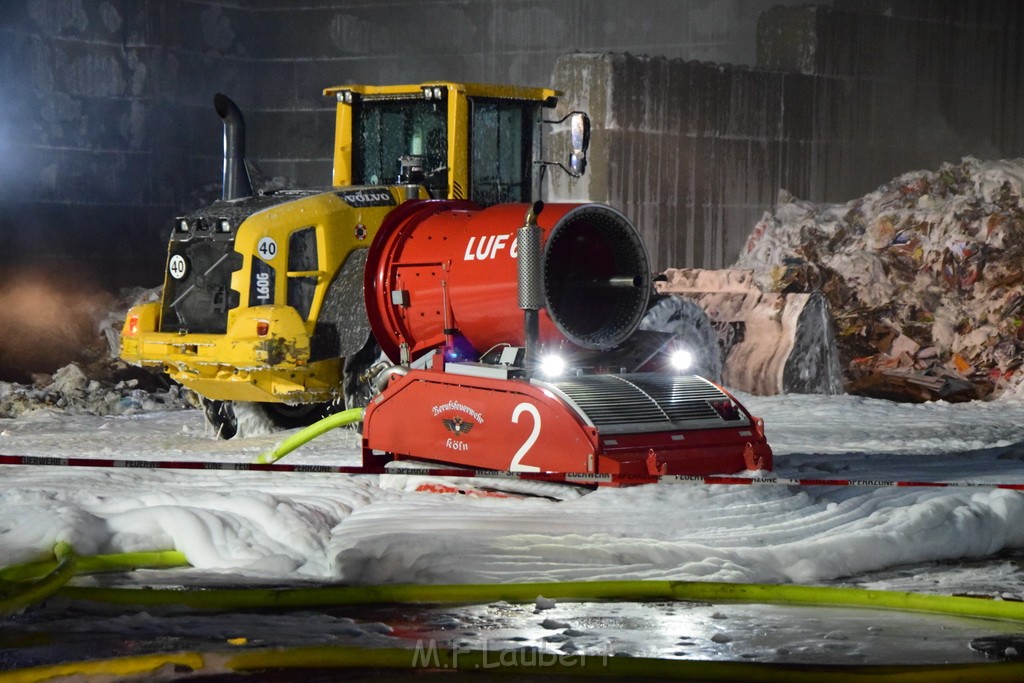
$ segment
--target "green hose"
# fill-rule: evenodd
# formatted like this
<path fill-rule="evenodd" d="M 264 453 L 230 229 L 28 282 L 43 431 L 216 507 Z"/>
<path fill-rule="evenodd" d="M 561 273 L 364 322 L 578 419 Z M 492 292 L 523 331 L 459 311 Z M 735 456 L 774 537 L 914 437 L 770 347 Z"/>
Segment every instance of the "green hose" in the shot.
<path fill-rule="evenodd" d="M 1024 603 L 971 597 L 921 594 L 836 587 L 672 581 L 586 581 L 580 582 L 500 584 L 344 586 L 288 589 L 268 589 L 264 588 L 179 590 L 64 586 L 59 593 L 69 598 L 102 602 L 151 606 L 177 605 L 200 609 L 229 610 L 261 608 L 292 609 L 397 603 L 446 604 L 467 604 L 503 601 L 516 603 L 531 602 L 539 596 L 564 600 L 693 601 L 871 608 L 1020 621 L 1024 621 Z"/>
<path fill-rule="evenodd" d="M 288 437 L 271 450 L 262 453 L 253 461 L 258 464 L 272 464 L 306 443 L 330 430 L 358 422 L 363 419 L 364 408 L 352 408 L 326 417 Z"/>
<path fill-rule="evenodd" d="M 171 551 L 76 558 L 70 547 L 63 543 L 54 548 L 55 559 L 3 569 L 3 578 L 8 581 L 38 579 L 0 598 L 0 614 L 9 614 L 55 593 L 68 598 L 138 605 L 175 605 L 214 609 L 274 608 L 289 609 L 389 603 L 464 604 L 499 601 L 532 602 L 539 596 L 565 600 L 674 600 L 820 606 L 863 607 L 1024 621 L 1024 603 L 977 598 L 829 587 L 665 581 L 613 581 L 510 584 L 343 586 L 294 589 L 136 589 L 65 586 L 76 571 L 113 571 L 149 566 L 178 566 L 185 562 L 183 554 Z M 820 665 L 676 660 L 542 652 L 535 650 L 479 650 L 439 648 L 434 644 L 419 643 L 416 648 L 373 649 L 331 646 L 254 649 L 240 651 L 163 653 L 52 665 L 0 672 L 0 683 L 31 683 L 63 677 L 149 676 L 170 669 L 182 672 L 251 672 L 293 669 L 380 669 L 432 671 L 481 671 L 490 669 L 497 673 L 671 678 L 713 681 L 736 680 L 794 682 L 827 680 L 834 681 L 1024 681 L 1024 662 L 890 666 Z"/>
<path fill-rule="evenodd" d="M 75 575 L 77 562 L 74 554 L 68 544 L 61 542 L 56 545 L 54 551 L 55 558 L 54 565 L 49 572 L 44 574 L 38 580 L 25 584 L 17 584 L 0 593 L 0 616 L 6 616 L 17 613 L 30 605 L 43 600 L 57 591 Z"/>

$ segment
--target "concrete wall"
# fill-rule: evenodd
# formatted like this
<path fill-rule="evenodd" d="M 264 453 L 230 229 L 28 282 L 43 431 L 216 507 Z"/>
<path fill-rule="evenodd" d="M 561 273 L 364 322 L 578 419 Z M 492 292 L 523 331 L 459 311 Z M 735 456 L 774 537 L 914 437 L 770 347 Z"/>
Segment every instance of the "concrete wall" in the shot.
<path fill-rule="evenodd" d="M 319 93 L 326 86 L 348 82 L 412 82 L 438 78 L 548 85 L 556 58 L 571 51 L 625 51 L 750 64 L 755 60 L 757 16 L 779 0 L 634 0 L 308 0 L 6 0 L 0 18 L 0 196 L 0 284 L 19 262 L 92 275 L 108 287 L 161 282 L 170 219 L 215 197 L 219 194 L 221 127 L 210 102 L 218 90 L 233 96 L 246 114 L 250 155 L 267 175 L 286 177 L 303 184 L 329 184 L 333 109 Z"/>
<path fill-rule="evenodd" d="M 656 267 L 725 267 L 734 262 L 754 224 L 782 188 L 813 201 L 844 202 L 867 193 L 898 174 L 920 168 L 932 169 L 966 155 L 988 158 L 1024 157 L 1024 89 L 1020 83 L 1024 65 L 1024 3 L 838 2 L 836 7 L 776 7 L 761 15 L 758 38 L 759 67 L 735 66 L 627 54 L 571 55 L 559 60 L 553 84 L 567 93 L 560 110 L 589 109 L 595 123 L 588 179 L 576 186 L 554 174 L 550 190 L 558 197 L 603 201 L 621 208 L 642 230 Z"/>
<path fill-rule="evenodd" d="M 786 133 L 783 113 L 784 75 L 716 64 L 620 55 L 575 55 L 561 59 L 555 73 L 555 85 L 571 94 L 560 107 L 587 109 L 591 115 L 593 128 L 588 173 L 580 183 L 558 174 L 551 174 L 552 196 L 606 202 L 623 210 L 642 232 L 656 269 L 678 266 L 722 267 L 735 257 L 757 219 L 774 201 L 778 188 L 800 183 L 801 166 L 783 143 Z"/>
<path fill-rule="evenodd" d="M 0 101 L 0 268 L 8 271 L 21 264 L 89 273 L 108 285 L 139 283 L 143 272 L 150 271 L 147 282 L 159 281 L 169 219 L 183 206 L 210 195 L 219 165 L 219 132 L 210 104 L 213 92 L 225 83 L 242 83 L 243 63 L 229 55 L 218 40 L 223 9 L 211 3 L 152 0 L 110 0 L 96 3 L 76 0 L 28 0 L 5 3 L 0 22 L 0 78 L 5 92 Z"/>
<path fill-rule="evenodd" d="M 160 282 L 170 218 L 219 194 L 221 124 L 211 109 L 213 93 L 231 94 L 247 115 L 251 156 L 267 174 L 306 184 L 329 183 L 332 105 L 319 95 L 324 86 L 349 82 L 411 82 L 437 78 L 550 85 L 558 57 L 576 52 L 657 55 L 606 67 L 608 82 L 575 81 L 572 96 L 585 99 L 614 80 L 614 96 L 594 143 L 609 156 L 603 167 L 595 155 L 590 196 L 621 205 L 649 231 L 659 266 L 728 264 L 750 227 L 781 186 L 808 198 L 848 200 L 898 172 L 971 153 L 982 156 L 1020 155 L 1021 4 L 1010 1 L 833 0 L 825 10 L 801 9 L 797 1 L 739 0 L 7 0 L 0 22 L 0 281 L 19 262 L 90 273 L 109 287 Z M 680 66 L 692 61 L 737 65 Z"/>
<path fill-rule="evenodd" d="M 623 52 L 666 55 L 678 58 L 753 64 L 756 58 L 757 17 L 779 0 L 640 0 L 628 3 L 618 0 L 318 0 L 307 2 L 265 0 L 255 4 L 249 19 L 250 32 L 237 37 L 246 55 L 259 55 L 251 70 L 252 88 L 239 95 L 239 104 L 250 113 L 252 150 L 266 173 L 291 178 L 305 184 L 328 181 L 333 119 L 321 92 L 325 86 L 349 83 L 412 83 L 437 79 L 549 86 L 557 58 L 572 52 Z M 784 0 L 784 4 L 796 4 L 802 0 Z"/>
<path fill-rule="evenodd" d="M 1024 155 L 1024 124 L 1020 116 L 1024 103 L 1024 2 L 872 2 L 848 0 L 832 8 L 776 7 L 762 15 L 759 27 L 759 67 L 800 71 L 815 77 L 802 82 L 791 80 L 801 106 L 799 128 L 808 133 L 809 176 L 806 197 L 843 201 L 870 190 L 897 173 L 918 168 L 934 168 L 943 161 L 955 161 L 966 155 L 994 158 Z M 804 61 L 798 64 L 784 54 L 792 27 L 801 25 L 807 36 Z M 885 13 L 862 13 L 864 9 L 884 9 Z"/>

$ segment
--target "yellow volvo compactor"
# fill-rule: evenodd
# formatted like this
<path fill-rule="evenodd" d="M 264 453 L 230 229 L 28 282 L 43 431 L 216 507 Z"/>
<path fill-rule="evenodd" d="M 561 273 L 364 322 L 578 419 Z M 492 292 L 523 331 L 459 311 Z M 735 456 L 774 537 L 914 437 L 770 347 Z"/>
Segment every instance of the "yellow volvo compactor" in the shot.
<path fill-rule="evenodd" d="M 543 171 L 552 164 L 578 176 L 585 169 L 590 120 L 578 111 L 558 122 L 544 120 L 544 110 L 554 108 L 559 92 L 543 88 L 440 82 L 409 85 L 330 87 L 323 92 L 337 101 L 331 187 L 253 192 L 244 158 L 245 132 L 243 114 L 228 97 L 218 94 L 213 101 L 224 127 L 224 163 L 222 199 L 174 220 L 161 299 L 131 308 L 122 330 L 122 358 L 130 363 L 158 368 L 202 398 L 208 420 L 224 439 L 236 434 L 240 414 L 249 410 L 285 429 L 310 423 L 337 408 L 362 404 L 370 394 L 362 379 L 380 352 L 370 332 L 361 291 L 367 250 L 384 218 L 405 200 L 419 198 L 467 199 L 482 205 L 528 202 L 540 197 Z M 544 124 L 568 122 L 572 148 L 565 164 L 543 160 Z"/>

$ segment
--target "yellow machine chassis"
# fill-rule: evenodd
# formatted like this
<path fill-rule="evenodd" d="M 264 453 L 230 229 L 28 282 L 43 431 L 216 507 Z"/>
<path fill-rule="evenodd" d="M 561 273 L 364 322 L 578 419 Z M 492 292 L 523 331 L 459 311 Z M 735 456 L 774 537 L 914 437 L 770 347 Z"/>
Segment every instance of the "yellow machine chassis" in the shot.
<path fill-rule="evenodd" d="M 278 270 L 273 301 L 286 301 L 289 277 L 317 278 L 308 320 L 303 320 L 295 308 L 282 304 L 234 308 L 227 313 L 227 330 L 224 334 L 160 332 L 161 302 L 150 302 L 130 309 L 122 333 L 121 358 L 133 364 L 163 368 L 172 379 L 208 398 L 219 400 L 300 403 L 327 401 L 338 397 L 343 362 L 336 358 L 311 362 L 311 340 L 328 288 L 347 258 L 358 249 L 366 249 L 383 220 L 395 206 L 351 207 L 332 191 L 283 203 L 250 216 L 239 227 L 233 248 L 244 256 L 256 254 L 258 241 L 266 236 L 285 246 L 292 231 L 315 227 L 320 268 L 315 271 L 287 272 L 287 254 L 279 254 L 268 262 Z M 247 298 L 251 280 L 251 263 L 243 258 L 243 267 L 231 275 L 231 288 Z M 404 188 L 388 188 L 397 204 L 404 198 Z M 361 286 L 350 296 L 361 297 Z"/>
<path fill-rule="evenodd" d="M 135 364 L 161 368 L 174 380 L 208 398 L 219 400 L 302 403 L 328 401 L 335 398 L 341 375 L 341 362 L 338 358 L 309 363 L 309 332 L 294 308 L 286 306 L 264 306 L 245 309 L 225 334 L 190 334 L 164 333 L 156 331 L 160 310 L 160 302 L 152 302 L 133 307 L 129 312 L 126 327 L 136 318 L 139 330 L 151 330 L 131 335 L 126 329 L 122 336 L 122 359 Z M 257 322 L 268 322 L 274 336 L 259 337 L 254 333 Z"/>
<path fill-rule="evenodd" d="M 251 256 L 256 255 L 260 238 L 269 237 L 286 246 L 290 233 L 313 225 L 317 228 L 318 271 L 292 273 L 270 261 L 277 271 L 274 302 L 287 301 L 287 280 L 292 277 L 316 278 L 315 294 L 308 318 L 303 321 L 296 309 L 283 304 L 229 309 L 225 334 L 160 332 L 161 303 L 153 302 L 131 308 L 123 328 L 121 358 L 132 364 L 162 368 L 171 378 L 203 396 L 214 400 L 301 403 L 328 401 L 340 397 L 343 359 L 310 360 L 311 339 L 329 285 L 349 256 L 357 249 L 368 247 L 382 221 L 395 206 L 352 207 L 332 191 L 274 205 L 247 218 L 238 228 L 233 249 L 243 256 L 243 267 L 231 275 L 231 286 L 245 303 L 250 293 Z M 423 84 L 378 86 L 354 85 L 326 88 L 323 93 L 337 100 L 332 184 L 339 189 L 352 186 L 353 93 L 364 99 L 426 97 L 426 90 L 442 89 L 448 117 L 448 199 L 465 199 L 469 185 L 469 98 L 482 97 L 551 103 L 562 93 L 549 89 L 499 85 L 432 82 Z M 408 196 L 406 186 L 388 187 L 397 205 Z M 257 324 L 266 324 L 267 334 L 257 334 Z M 419 188 L 418 197 L 428 198 L 426 188 Z M 287 254 L 277 256 L 286 263 Z M 351 294 L 361 298 L 361 290 Z"/>

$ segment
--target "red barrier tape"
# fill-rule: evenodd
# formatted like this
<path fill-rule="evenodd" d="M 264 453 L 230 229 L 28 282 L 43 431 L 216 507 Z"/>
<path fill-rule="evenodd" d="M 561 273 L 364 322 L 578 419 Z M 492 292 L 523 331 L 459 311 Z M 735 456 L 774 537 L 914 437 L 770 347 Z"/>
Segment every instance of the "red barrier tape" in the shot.
<path fill-rule="evenodd" d="M 616 483 L 637 484 L 651 483 L 729 485 L 837 486 L 886 487 L 981 488 L 1024 490 L 1024 483 L 951 482 L 839 479 L 802 479 L 767 476 L 707 476 L 513 472 L 509 471 L 410 467 L 390 468 L 355 466 L 264 464 L 231 462 L 157 461 L 114 459 L 68 458 L 33 456 L 0 455 L 0 465 L 157 469 L 252 471 L 365 475 L 389 474 L 448 477 L 487 477 L 557 482 L 583 485 Z"/>

